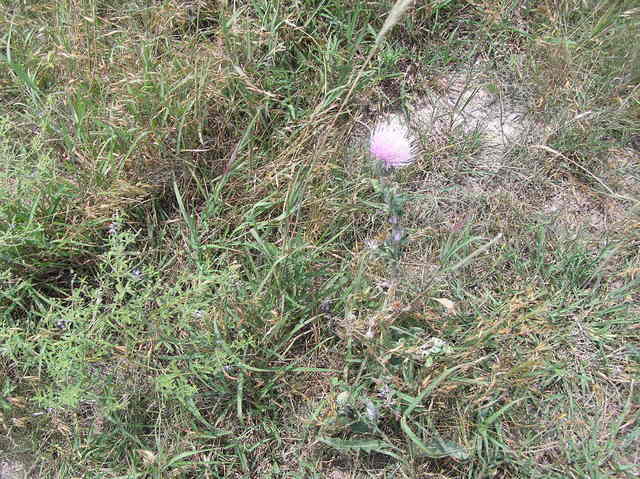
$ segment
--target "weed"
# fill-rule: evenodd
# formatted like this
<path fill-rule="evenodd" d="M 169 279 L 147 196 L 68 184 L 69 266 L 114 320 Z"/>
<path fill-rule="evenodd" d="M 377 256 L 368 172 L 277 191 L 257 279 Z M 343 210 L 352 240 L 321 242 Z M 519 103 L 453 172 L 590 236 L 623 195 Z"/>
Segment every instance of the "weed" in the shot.
<path fill-rule="evenodd" d="M 629 46 L 637 37 L 638 13 L 634 1 L 604 2 L 423 2 L 253 1 L 244 2 L 87 0 L 80 2 L 0 2 L 0 472 L 26 470 L 35 477 L 634 477 L 638 475 L 638 248 L 638 57 Z M 372 187 L 364 125 L 391 115 L 403 115 L 422 147 L 411 167 L 395 173 L 404 195 Z M 409 241 L 391 241 L 402 282 L 390 282 L 387 267 L 372 257 L 372 247 L 387 238 L 389 230 L 408 234 Z"/>

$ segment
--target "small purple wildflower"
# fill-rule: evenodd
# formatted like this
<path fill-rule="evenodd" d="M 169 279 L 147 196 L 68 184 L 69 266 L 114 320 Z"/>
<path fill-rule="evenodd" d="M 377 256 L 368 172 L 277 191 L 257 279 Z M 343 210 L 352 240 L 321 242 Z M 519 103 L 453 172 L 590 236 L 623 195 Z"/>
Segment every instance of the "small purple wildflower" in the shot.
<path fill-rule="evenodd" d="M 370 152 L 374 159 L 379 162 L 385 169 L 398 168 L 411 164 L 415 158 L 415 146 L 410 138 L 408 129 L 398 121 L 388 120 L 377 125 L 372 133 L 370 140 Z"/>
<path fill-rule="evenodd" d="M 404 232 L 402 228 L 395 228 L 395 226 L 392 230 L 392 234 L 391 235 L 392 241 L 397 243 L 401 241 L 403 237 Z"/>

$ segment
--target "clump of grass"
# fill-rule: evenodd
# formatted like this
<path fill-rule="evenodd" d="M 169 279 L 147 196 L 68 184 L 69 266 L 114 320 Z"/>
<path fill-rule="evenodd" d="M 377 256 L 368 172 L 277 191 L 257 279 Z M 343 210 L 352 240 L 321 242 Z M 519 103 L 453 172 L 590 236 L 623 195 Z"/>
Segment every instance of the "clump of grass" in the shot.
<path fill-rule="evenodd" d="M 131 477 L 197 476 L 324 477 L 343 474 L 412 477 L 437 474 L 458 477 L 633 476 L 637 453 L 634 375 L 637 371 L 637 221 L 632 210 L 603 234 L 595 228 L 571 237 L 543 207 L 554 187 L 570 188 L 544 149 L 515 148 L 506 167 L 490 175 L 474 172 L 478 140 L 438 146 L 438 154 L 415 159 L 402 226 L 412 233 L 401 255 L 405 288 L 390 291 L 379 268 L 362 249 L 363 240 L 387 234 L 386 214 L 372 214 L 372 206 L 385 206 L 362 173 L 362 152 L 353 153 L 353 132 L 363 99 L 393 79 L 401 96 L 375 106 L 376 112 L 403 106 L 423 87 L 421 75 L 397 75 L 398 58 L 412 57 L 418 73 L 431 72 L 425 83 L 434 84 L 471 54 L 517 67 L 516 73 L 495 72 L 496 92 L 518 91 L 544 119 L 558 112 L 544 146 L 566 156 L 600 180 L 607 149 L 593 153 L 602 132 L 625 147 L 639 125 L 632 109 L 636 91 L 617 78 L 633 61 L 615 46 L 636 27 L 629 3 L 553 12 L 534 5 L 517 8 L 510 2 L 416 4 L 394 25 L 382 22 L 392 3 L 282 2 L 258 0 L 246 3 L 168 2 L 84 2 L 80 5 L 3 5 L 2 14 L 0 185 L 0 283 L 0 450 L 24 452 L 39 475 Z M 536 78 L 551 75 L 551 43 L 566 46 L 557 80 L 546 93 Z M 595 180 L 580 190 L 599 195 L 607 189 Z M 610 200 L 631 205 L 615 190 Z M 619 107 L 607 110 L 610 98 L 620 98 Z M 586 108 L 595 114 L 572 122 Z M 486 242 L 502 232 L 502 241 Z"/>

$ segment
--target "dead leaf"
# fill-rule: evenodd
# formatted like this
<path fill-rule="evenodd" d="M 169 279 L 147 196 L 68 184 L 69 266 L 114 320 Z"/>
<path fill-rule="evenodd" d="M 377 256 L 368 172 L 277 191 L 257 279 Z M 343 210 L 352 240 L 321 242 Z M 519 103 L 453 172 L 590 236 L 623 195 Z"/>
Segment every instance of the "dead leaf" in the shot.
<path fill-rule="evenodd" d="M 156 458 L 155 454 L 151 451 L 147 450 L 139 449 L 137 451 L 140 455 L 142 459 L 145 466 L 148 466 L 155 463 L 156 459 Z"/>
<path fill-rule="evenodd" d="M 456 312 L 456 306 L 454 302 L 446 298 L 432 298 L 446 308 L 448 313 L 451 314 L 455 314 Z"/>

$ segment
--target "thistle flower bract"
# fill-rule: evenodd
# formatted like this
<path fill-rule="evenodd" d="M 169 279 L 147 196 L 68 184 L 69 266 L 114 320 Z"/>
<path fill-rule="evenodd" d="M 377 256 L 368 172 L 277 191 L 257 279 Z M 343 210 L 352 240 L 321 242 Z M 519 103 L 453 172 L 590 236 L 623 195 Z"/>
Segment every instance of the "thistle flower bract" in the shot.
<path fill-rule="evenodd" d="M 409 135 L 408 128 L 397 121 L 389 120 L 377 125 L 372 133 L 370 140 L 370 152 L 374 159 L 380 163 L 385 169 L 398 168 L 411 164 L 415 158 L 415 147 Z"/>

